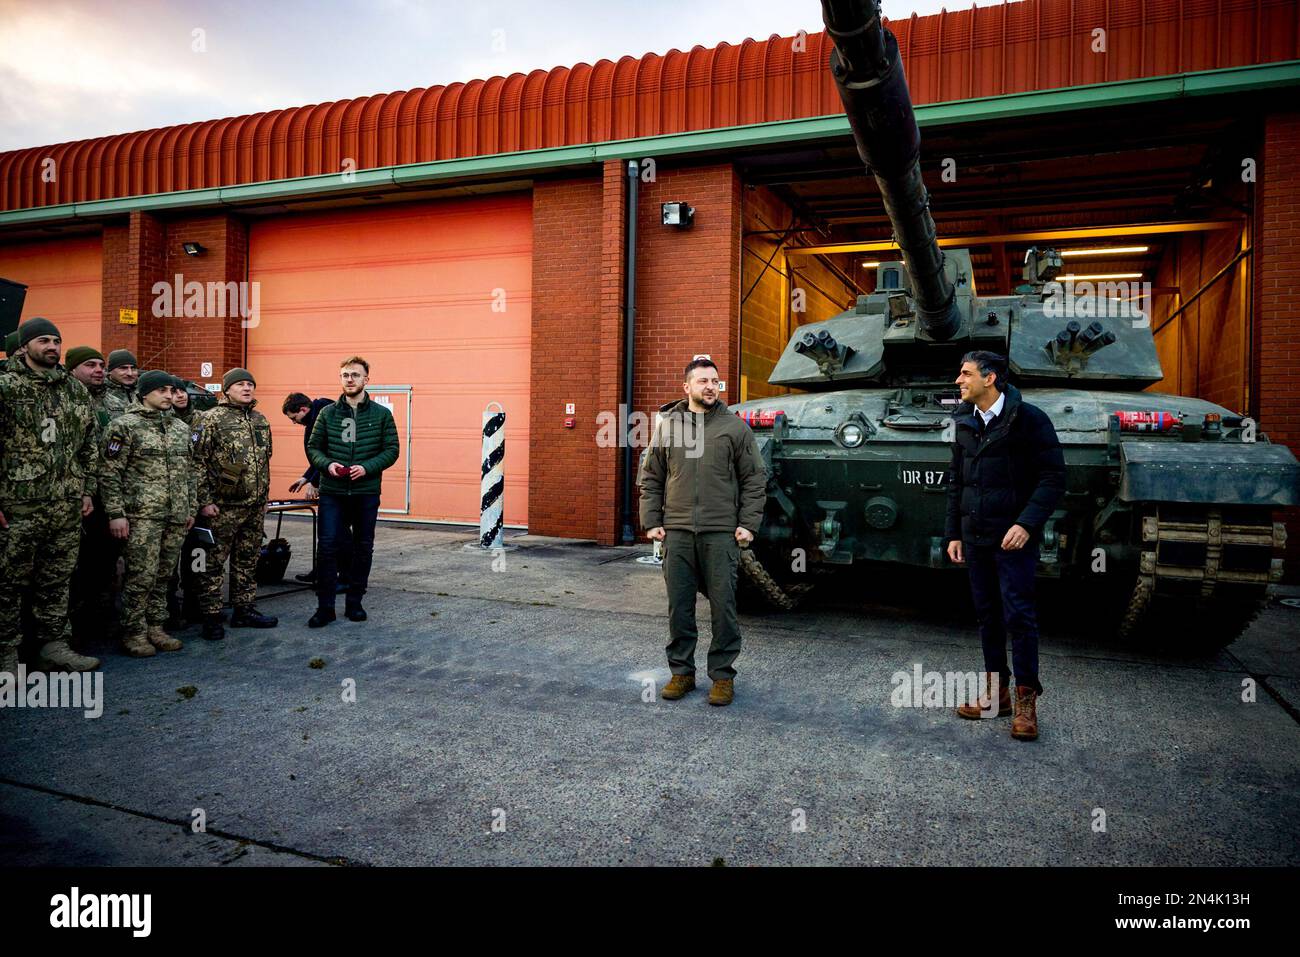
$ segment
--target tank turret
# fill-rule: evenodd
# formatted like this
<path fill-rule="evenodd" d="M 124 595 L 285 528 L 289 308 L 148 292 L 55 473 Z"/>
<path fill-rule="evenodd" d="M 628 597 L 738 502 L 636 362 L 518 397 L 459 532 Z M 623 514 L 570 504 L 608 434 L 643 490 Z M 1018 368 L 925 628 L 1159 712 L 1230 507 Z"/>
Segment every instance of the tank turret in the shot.
<path fill-rule="evenodd" d="M 1066 384 L 1082 388 L 1142 388 L 1163 378 L 1150 323 L 1131 290 L 1055 281 L 1062 261 L 1054 250 L 1031 249 L 1025 261 L 1025 282 L 1013 296 L 979 297 L 969 250 L 940 248 L 920 165 L 920 136 L 895 37 L 882 23 L 879 0 L 822 0 L 823 19 L 834 46 L 829 63 L 861 158 L 877 184 L 901 257 L 877 266 L 876 292 L 859 297 L 854 309 L 828 320 L 804 325 L 796 330 L 769 378 L 770 384 L 819 391 L 876 383 L 897 385 L 951 379 L 964 352 L 981 349 L 1007 355 L 1013 375 L 1024 384 Z"/>

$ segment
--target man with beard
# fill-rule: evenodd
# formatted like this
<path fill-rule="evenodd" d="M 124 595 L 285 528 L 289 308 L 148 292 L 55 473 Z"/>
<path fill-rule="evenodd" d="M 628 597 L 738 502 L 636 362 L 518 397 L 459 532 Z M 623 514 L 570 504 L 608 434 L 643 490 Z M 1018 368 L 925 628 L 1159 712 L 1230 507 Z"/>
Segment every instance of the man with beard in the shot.
<path fill-rule="evenodd" d="M 78 552 L 81 519 L 92 511 L 95 482 L 97 426 L 87 389 L 60 365 L 62 338 L 54 323 L 38 316 L 19 328 L 23 356 L 0 372 L 0 551 L 5 563 L 0 575 L 0 671 L 16 672 L 21 639 L 20 602 L 25 595 L 31 604 L 44 667 L 84 671 L 97 668 L 99 660 L 75 653 L 69 645 L 68 602 L 70 580 Z"/>
<path fill-rule="evenodd" d="M 712 682 L 708 704 L 726 706 L 734 699 L 734 662 L 741 648 L 735 593 L 740 548 L 752 542 L 762 518 L 766 500 L 766 472 L 751 429 L 721 402 L 718 369 L 709 358 L 697 358 L 686 366 L 683 389 L 686 398 L 665 405 L 642 466 L 640 516 L 649 539 L 666 542 L 663 567 L 668 596 L 670 641 L 666 649 L 672 677 L 661 693 L 663 700 L 678 700 L 695 687 L 695 652 L 698 636 L 695 617 L 696 593 L 703 590 L 709 599 L 712 616 L 712 638 L 708 652 L 708 672 Z"/>

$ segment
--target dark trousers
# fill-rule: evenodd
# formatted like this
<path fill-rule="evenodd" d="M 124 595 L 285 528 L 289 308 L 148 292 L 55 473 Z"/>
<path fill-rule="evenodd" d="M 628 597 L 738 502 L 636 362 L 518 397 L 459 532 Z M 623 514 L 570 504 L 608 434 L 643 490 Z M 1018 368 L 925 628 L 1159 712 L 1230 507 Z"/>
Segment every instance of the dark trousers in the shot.
<path fill-rule="evenodd" d="M 319 606 L 333 608 L 335 604 L 339 551 L 350 536 L 351 557 L 346 598 L 348 604 L 359 603 L 366 590 L 373 554 L 374 537 L 380 498 L 379 494 L 365 495 L 339 495 L 321 493 L 319 501 L 319 536 L 316 586 Z"/>
<path fill-rule="evenodd" d="M 668 593 L 670 640 L 666 647 L 671 673 L 681 675 L 695 675 L 695 653 L 698 637 L 695 612 L 697 592 L 703 592 L 710 601 L 713 637 L 708 650 L 708 674 L 713 680 L 734 678 L 736 672 L 733 664 L 741 648 L 735 593 L 739 556 L 739 547 L 732 532 L 716 532 L 694 533 L 670 529 L 666 533 L 662 566 Z"/>
<path fill-rule="evenodd" d="M 94 511 L 83 519 L 77 562 L 70 584 L 70 619 L 74 635 L 79 641 L 92 634 L 102 634 L 113 620 L 115 608 L 114 588 L 117 560 L 121 550 L 121 542 L 109 534 L 107 516 L 97 498 Z"/>
<path fill-rule="evenodd" d="M 1000 545 L 982 546 L 963 543 L 964 557 L 968 567 L 972 597 L 978 621 L 986 671 L 999 673 L 1004 688 L 1009 686 L 1011 670 L 1008 666 L 1006 645 L 1009 635 L 1016 684 L 1042 691 L 1038 675 L 1038 631 L 1035 601 L 1035 573 L 1039 552 L 1037 544 L 1032 542 L 1017 550 L 1003 550 Z"/>

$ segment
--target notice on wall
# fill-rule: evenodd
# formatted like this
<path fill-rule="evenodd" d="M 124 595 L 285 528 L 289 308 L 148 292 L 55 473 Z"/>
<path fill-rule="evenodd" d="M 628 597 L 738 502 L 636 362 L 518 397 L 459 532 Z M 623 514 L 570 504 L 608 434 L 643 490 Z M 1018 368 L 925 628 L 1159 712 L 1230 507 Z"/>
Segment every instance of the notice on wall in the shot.
<path fill-rule="evenodd" d="M 119 324 L 138 325 L 138 309 L 119 308 Z"/>
<path fill-rule="evenodd" d="M 391 412 L 393 409 L 393 405 L 391 397 L 387 395 L 379 394 L 381 395 L 372 395 L 371 398 L 376 402 L 386 407 Z"/>

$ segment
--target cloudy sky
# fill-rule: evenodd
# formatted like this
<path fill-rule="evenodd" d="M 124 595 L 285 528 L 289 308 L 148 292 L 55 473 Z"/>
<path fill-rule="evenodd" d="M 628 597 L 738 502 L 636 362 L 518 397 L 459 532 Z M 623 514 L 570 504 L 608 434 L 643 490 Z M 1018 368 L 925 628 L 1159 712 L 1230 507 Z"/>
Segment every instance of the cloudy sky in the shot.
<path fill-rule="evenodd" d="M 0 151 L 391 91 L 654 52 L 820 29 L 820 6 L 811 0 L 326 0 L 0 0 Z M 884 0 L 887 18 L 937 12 L 944 0 Z"/>

